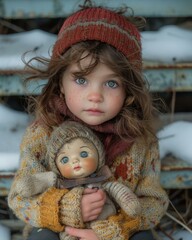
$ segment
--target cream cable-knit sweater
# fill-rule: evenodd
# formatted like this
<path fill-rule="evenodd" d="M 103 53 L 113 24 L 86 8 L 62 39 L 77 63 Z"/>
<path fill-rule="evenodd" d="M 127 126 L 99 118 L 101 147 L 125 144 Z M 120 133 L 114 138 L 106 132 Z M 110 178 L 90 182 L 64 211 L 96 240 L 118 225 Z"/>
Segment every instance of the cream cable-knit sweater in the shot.
<path fill-rule="evenodd" d="M 83 188 L 77 187 L 70 191 L 66 189 L 58 189 L 55 187 L 56 181 L 56 176 L 51 172 L 45 159 L 47 149 L 46 148 L 50 135 L 50 133 L 47 128 L 36 122 L 27 128 L 21 144 L 21 165 L 15 176 L 8 198 L 10 208 L 15 212 L 16 216 L 28 224 L 41 228 L 48 228 L 57 232 L 63 231 L 66 225 L 83 228 L 84 224 L 81 217 L 81 212 L 80 205 Z M 159 181 L 160 173 L 160 162 L 157 142 L 154 138 L 150 138 L 145 141 L 138 139 L 126 153 L 116 158 L 111 168 L 112 173 L 116 179 L 124 184 L 132 190 L 136 195 L 142 207 L 141 215 L 133 219 L 121 210 L 116 216 L 112 216 L 105 220 L 97 221 L 92 223 L 91 226 L 101 240 L 108 239 L 119 240 L 128 239 L 130 235 L 137 231 L 151 228 L 158 224 L 167 209 L 168 203 L 168 198 L 166 193 L 162 188 Z M 48 178 L 50 183 L 50 188 L 43 193 L 37 194 L 31 197 L 27 197 L 28 190 L 25 185 L 29 186 L 29 181 L 31 190 L 35 187 L 37 193 L 37 187 L 42 179 L 42 171 L 44 174 L 44 179 Z M 37 176 L 36 181 L 30 183 L 30 176 L 34 174 Z M 40 173 L 41 178 L 38 180 L 38 173 Z"/>

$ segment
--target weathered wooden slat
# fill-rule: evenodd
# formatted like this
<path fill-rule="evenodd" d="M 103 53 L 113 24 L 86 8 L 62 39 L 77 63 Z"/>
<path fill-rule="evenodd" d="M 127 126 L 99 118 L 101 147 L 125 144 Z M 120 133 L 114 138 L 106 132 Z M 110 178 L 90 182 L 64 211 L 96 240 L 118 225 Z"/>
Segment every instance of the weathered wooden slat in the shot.
<path fill-rule="evenodd" d="M 15 231 L 22 230 L 24 226 L 24 222 L 20 221 L 22 220 L 14 219 L 7 219 L 5 220 L 0 220 L 0 224 L 5 226 L 9 228 L 11 231 Z"/>
<path fill-rule="evenodd" d="M 73 12 L 78 9 L 79 4 L 83 4 L 83 1 L 75 0 L 66 1 L 60 0 L 35 0 L 31 1 L 21 0 L 0 0 L 0 11 L 1 17 L 8 18 L 37 18 L 50 17 L 65 17 Z M 97 5 L 101 5 L 109 7 L 114 8 L 120 7 L 125 5 L 133 8 L 136 15 L 139 15 L 151 17 L 168 17 L 181 16 L 185 17 L 187 16 L 191 16 L 192 2 L 191 0 L 160 0 L 147 0 L 143 1 L 139 0 L 104 0 L 95 1 Z"/>

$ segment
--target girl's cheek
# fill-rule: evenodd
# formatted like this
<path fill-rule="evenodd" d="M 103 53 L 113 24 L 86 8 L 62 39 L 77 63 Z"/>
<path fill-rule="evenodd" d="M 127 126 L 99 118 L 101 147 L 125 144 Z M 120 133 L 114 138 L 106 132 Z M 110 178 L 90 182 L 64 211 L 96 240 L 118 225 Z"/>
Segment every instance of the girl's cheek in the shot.
<path fill-rule="evenodd" d="M 74 93 L 73 97 L 69 97 L 66 99 L 66 103 L 69 108 L 73 108 L 77 106 L 75 105 L 78 105 L 79 100 L 75 97 L 75 95 L 78 96 L 75 94 Z"/>

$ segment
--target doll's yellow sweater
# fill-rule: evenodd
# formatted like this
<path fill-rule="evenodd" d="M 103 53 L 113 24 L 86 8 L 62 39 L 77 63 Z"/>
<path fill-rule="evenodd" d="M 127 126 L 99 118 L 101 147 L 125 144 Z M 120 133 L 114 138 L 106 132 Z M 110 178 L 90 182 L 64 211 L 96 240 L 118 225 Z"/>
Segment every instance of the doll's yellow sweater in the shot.
<path fill-rule="evenodd" d="M 83 188 L 78 187 L 70 191 L 66 189 L 56 189 L 56 176 L 51 175 L 45 158 L 46 148 L 50 135 L 49 130 L 41 125 L 37 122 L 28 127 L 22 141 L 20 149 L 21 164 L 12 184 L 8 198 L 10 208 L 15 212 L 16 216 L 25 222 L 33 226 L 41 228 L 48 228 L 57 232 L 63 231 L 66 225 L 82 228 L 84 225 L 81 216 L 80 204 Z M 111 216 L 106 220 L 96 221 L 91 224 L 91 228 L 96 232 L 100 240 L 109 239 L 119 240 L 128 239 L 130 235 L 137 231 L 151 228 L 158 224 L 167 209 L 168 203 L 168 198 L 166 193 L 162 188 L 159 181 L 160 169 L 160 162 L 157 141 L 152 137 L 145 140 L 138 139 L 127 152 L 116 158 L 112 165 L 111 170 L 116 179 L 129 187 L 136 195 L 141 205 L 141 214 L 133 219 L 127 216 L 121 209 L 116 216 Z M 30 180 L 30 175 L 45 172 L 45 179 L 49 177 L 50 187 L 44 193 L 36 194 L 29 197 L 25 193 L 30 189 L 25 189 L 25 182 Z M 38 188 L 38 184 L 41 184 L 40 179 L 37 178 L 36 182 L 31 183 L 31 187 L 30 191 L 32 191 L 33 187 Z"/>

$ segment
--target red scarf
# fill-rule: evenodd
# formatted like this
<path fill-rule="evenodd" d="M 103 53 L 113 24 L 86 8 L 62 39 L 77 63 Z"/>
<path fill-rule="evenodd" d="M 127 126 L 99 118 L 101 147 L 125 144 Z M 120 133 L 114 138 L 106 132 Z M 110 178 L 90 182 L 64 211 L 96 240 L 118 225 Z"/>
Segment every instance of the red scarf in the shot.
<path fill-rule="evenodd" d="M 59 97 L 55 97 L 52 104 L 50 104 L 51 106 L 63 116 L 64 120 L 71 120 L 79 122 L 93 130 L 93 131 L 99 138 L 103 143 L 105 148 L 106 156 L 106 165 L 111 166 L 115 158 L 123 153 L 130 148 L 133 143 L 132 139 L 129 140 L 131 141 L 126 141 L 120 138 L 116 131 L 115 124 L 113 121 L 109 121 L 99 125 L 95 126 L 89 125 L 83 122 L 72 113 L 71 112 L 66 105 L 63 99 Z"/>

